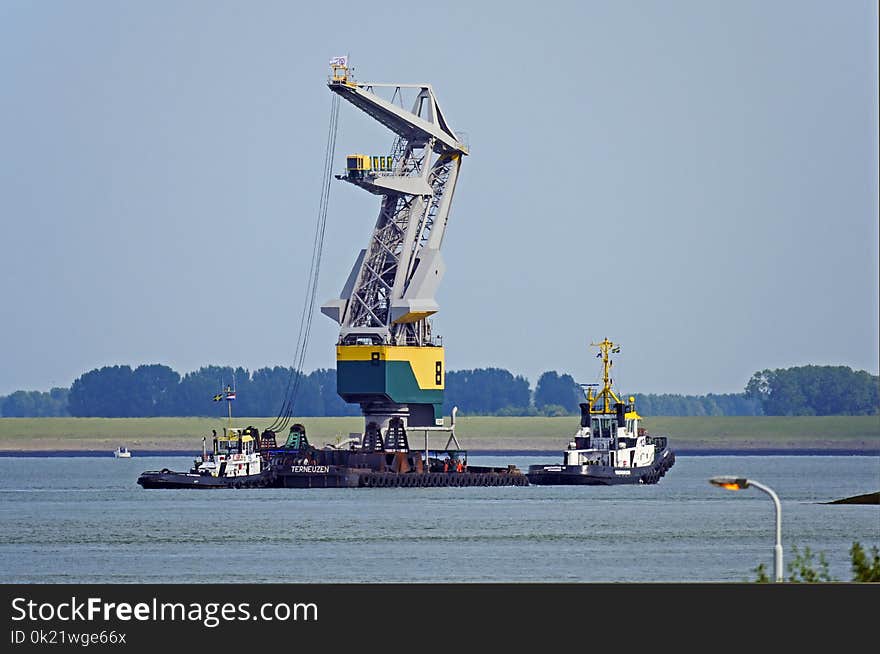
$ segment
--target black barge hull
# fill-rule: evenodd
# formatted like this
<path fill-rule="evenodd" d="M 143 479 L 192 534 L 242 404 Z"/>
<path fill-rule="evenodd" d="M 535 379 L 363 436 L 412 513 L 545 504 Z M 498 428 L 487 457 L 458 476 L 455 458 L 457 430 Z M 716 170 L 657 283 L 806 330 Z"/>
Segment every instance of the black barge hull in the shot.
<path fill-rule="evenodd" d="M 537 485 L 607 485 L 656 484 L 674 464 L 676 455 L 670 450 L 664 449 L 650 466 L 627 468 L 596 465 L 577 466 L 555 465 L 530 465 L 527 475 L 530 484 Z"/>
<path fill-rule="evenodd" d="M 136 482 L 146 489 L 205 489 L 228 488 L 425 488 L 448 487 L 515 486 L 529 486 L 529 480 L 525 474 L 502 472 L 475 472 L 417 473 L 375 472 L 368 469 L 359 469 L 331 466 L 294 466 L 287 469 L 270 469 L 258 475 L 224 478 L 168 470 L 143 472 Z"/>
<path fill-rule="evenodd" d="M 401 487 L 406 488 L 451 487 L 519 486 L 529 486 L 529 481 L 526 474 L 463 472 L 455 473 L 394 474 L 396 473 L 371 473 L 361 478 L 361 486 L 371 488 Z"/>
<path fill-rule="evenodd" d="M 363 474 L 367 474 L 370 470 L 340 466 L 318 465 L 295 465 L 275 468 L 276 486 L 284 488 L 355 488 L 360 486 L 360 479 Z"/>
<path fill-rule="evenodd" d="M 417 473 L 375 472 L 368 469 L 356 469 L 332 466 L 295 466 L 291 471 L 276 471 L 277 486 L 287 488 L 425 488 L 448 487 L 505 486 L 527 486 L 529 481 L 526 475 L 521 473 L 495 472 L 439 472 Z"/>

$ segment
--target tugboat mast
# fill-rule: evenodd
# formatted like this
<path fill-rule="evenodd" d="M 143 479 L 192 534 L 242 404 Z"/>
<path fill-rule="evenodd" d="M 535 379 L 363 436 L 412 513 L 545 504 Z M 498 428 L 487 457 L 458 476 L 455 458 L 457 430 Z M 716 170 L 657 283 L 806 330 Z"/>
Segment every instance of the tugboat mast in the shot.
<path fill-rule="evenodd" d="M 620 403 L 620 400 L 612 389 L 612 381 L 610 377 L 610 370 L 613 363 L 610 359 L 610 353 L 620 353 L 620 345 L 612 342 L 606 337 L 601 343 L 591 343 L 591 346 L 599 347 L 603 362 L 603 389 L 595 396 L 592 395 L 592 388 L 589 389 L 587 399 L 591 413 L 593 410 L 593 405 L 601 399 L 603 402 L 602 413 L 612 413 L 612 400 L 616 403 Z"/>
<path fill-rule="evenodd" d="M 235 400 L 236 396 L 235 388 L 227 385 L 224 391 L 222 391 L 214 396 L 214 401 L 220 401 L 225 400 L 227 405 L 227 425 L 228 429 L 232 429 L 232 420 L 231 401 Z"/>

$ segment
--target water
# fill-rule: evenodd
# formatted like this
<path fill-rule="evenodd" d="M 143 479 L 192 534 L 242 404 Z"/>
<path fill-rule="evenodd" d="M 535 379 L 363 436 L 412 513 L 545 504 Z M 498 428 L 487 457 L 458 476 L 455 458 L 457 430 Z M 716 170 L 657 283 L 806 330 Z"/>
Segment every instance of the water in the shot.
<path fill-rule="evenodd" d="M 0 458 L 0 583 L 339 582 L 734 582 L 753 580 L 759 562 L 772 574 L 774 511 L 770 497 L 755 489 L 733 492 L 710 486 L 708 477 L 729 474 L 754 478 L 776 490 L 782 502 L 782 537 L 785 563 L 792 559 L 792 545 L 825 553 L 832 578 L 851 580 L 849 548 L 857 540 L 867 549 L 880 545 L 880 506 L 824 505 L 820 502 L 880 490 L 880 456 L 678 456 L 674 467 L 657 485 L 604 487 L 517 487 L 402 489 L 143 490 L 135 483 L 139 472 L 149 469 L 188 469 L 192 457 L 143 457 L 128 459 L 104 457 Z M 471 457 L 471 465 L 527 465 L 548 462 L 548 457 Z"/>

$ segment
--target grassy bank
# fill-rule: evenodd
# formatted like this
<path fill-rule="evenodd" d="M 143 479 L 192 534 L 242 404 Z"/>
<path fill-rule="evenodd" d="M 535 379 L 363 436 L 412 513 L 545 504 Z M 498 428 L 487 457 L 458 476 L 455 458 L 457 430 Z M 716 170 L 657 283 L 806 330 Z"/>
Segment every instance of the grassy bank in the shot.
<path fill-rule="evenodd" d="M 657 417 L 644 421 L 650 433 L 669 436 L 673 449 L 851 449 L 880 452 L 880 416 L 824 417 Z M 165 450 L 199 451 L 203 435 L 210 438 L 212 429 L 222 430 L 225 422 L 214 418 L 153 418 L 131 419 L 87 418 L 0 418 L 0 451 L 111 450 L 122 444 L 134 451 Z M 456 434 L 463 448 L 474 450 L 556 450 L 564 447 L 579 422 L 576 417 L 458 417 L 456 425 Z M 322 418 L 301 418 L 312 444 L 320 446 L 329 442 L 337 442 L 362 429 L 363 418 Z M 240 426 L 253 425 L 262 429 L 271 423 L 271 418 L 237 418 L 234 423 Z M 430 447 L 442 447 L 446 441 L 445 435 L 437 434 L 431 437 Z M 424 434 L 415 432 L 409 436 L 414 448 L 424 444 Z"/>

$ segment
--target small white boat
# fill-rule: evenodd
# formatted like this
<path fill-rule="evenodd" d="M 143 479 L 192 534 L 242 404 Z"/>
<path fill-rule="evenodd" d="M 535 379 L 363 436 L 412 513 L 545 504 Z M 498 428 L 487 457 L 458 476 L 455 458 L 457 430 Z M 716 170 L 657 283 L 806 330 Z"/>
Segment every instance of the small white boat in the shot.
<path fill-rule="evenodd" d="M 120 445 L 114 452 L 115 458 L 131 458 L 132 454 L 126 447 Z"/>

